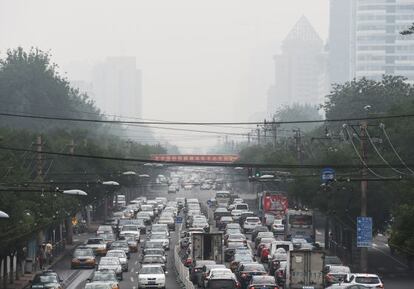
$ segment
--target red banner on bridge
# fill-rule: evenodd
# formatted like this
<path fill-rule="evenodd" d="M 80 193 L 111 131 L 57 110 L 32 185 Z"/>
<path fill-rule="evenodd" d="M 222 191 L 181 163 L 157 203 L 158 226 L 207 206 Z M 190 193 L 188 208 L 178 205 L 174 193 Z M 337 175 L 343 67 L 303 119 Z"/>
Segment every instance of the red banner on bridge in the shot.
<path fill-rule="evenodd" d="M 232 163 L 239 159 L 239 156 L 235 155 L 181 155 L 159 154 L 154 154 L 156 155 L 151 155 L 151 160 L 157 161 L 168 162 L 178 162 L 199 163 Z"/>

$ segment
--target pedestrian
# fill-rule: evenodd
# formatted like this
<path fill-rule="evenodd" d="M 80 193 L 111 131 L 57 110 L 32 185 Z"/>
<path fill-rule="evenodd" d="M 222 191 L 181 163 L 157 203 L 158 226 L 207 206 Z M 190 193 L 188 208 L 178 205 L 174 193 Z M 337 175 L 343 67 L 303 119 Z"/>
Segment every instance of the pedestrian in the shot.
<path fill-rule="evenodd" d="M 53 253 L 53 246 L 51 240 L 49 240 L 47 244 L 45 246 L 45 252 L 46 256 L 47 264 L 51 265 L 52 260 L 53 256 L 52 251 Z"/>
<path fill-rule="evenodd" d="M 37 252 L 37 258 L 36 256 L 37 262 L 39 265 L 40 270 L 43 270 L 44 262 L 44 258 L 45 254 L 44 249 L 42 245 L 39 245 Z"/>

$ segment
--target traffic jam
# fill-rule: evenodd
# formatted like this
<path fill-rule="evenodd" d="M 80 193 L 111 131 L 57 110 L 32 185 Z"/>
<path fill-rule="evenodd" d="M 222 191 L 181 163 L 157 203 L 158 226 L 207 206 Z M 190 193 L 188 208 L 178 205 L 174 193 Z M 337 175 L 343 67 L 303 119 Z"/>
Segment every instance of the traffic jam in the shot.
<path fill-rule="evenodd" d="M 181 278 L 173 256 L 179 256 L 181 264 L 188 272 L 189 279 L 195 289 L 280 289 L 284 288 L 319 289 L 351 289 L 384 288 L 381 278 L 374 274 L 354 273 L 336 256 L 327 254 L 315 240 L 314 216 L 312 210 L 304 209 L 289 209 L 287 195 L 282 192 L 262 192 L 254 199 L 244 200 L 225 186 L 213 184 L 209 182 L 196 184 L 192 183 L 178 184 L 173 181 L 172 185 L 164 186 L 163 192 L 158 194 L 168 197 L 156 196 L 156 192 L 151 192 L 151 198 L 142 196 L 127 202 L 124 195 L 117 195 L 114 204 L 119 210 L 112 212 L 110 218 L 97 227 L 96 234 L 87 238 L 83 244 L 75 248 L 70 259 L 70 270 L 91 270 L 82 284 L 72 288 L 97 289 L 181 288 L 177 280 Z M 65 287 L 58 272 L 48 270 L 36 275 L 31 284 L 31 288 L 52 288 L 61 289 Z M 176 194 L 182 187 L 187 197 L 181 197 Z M 214 196 L 206 201 L 205 197 L 209 194 Z M 184 282 L 181 287 L 191 289 Z"/>
<path fill-rule="evenodd" d="M 239 288 L 243 289 L 318 288 L 340 289 L 385 288 L 380 277 L 374 274 L 354 273 L 336 256 L 326 254 L 319 244 L 315 242 L 315 233 L 313 211 L 305 209 L 289 209 L 286 194 L 279 192 L 264 192 L 259 195 L 259 206 L 253 209 L 242 199 L 228 191 L 217 191 L 214 199 L 209 200 L 207 205 L 201 203 L 195 198 L 186 200 L 184 212 L 185 222 L 180 232 L 180 245 L 183 264 L 188 268 L 190 278 L 196 288 L 211 289 Z"/>

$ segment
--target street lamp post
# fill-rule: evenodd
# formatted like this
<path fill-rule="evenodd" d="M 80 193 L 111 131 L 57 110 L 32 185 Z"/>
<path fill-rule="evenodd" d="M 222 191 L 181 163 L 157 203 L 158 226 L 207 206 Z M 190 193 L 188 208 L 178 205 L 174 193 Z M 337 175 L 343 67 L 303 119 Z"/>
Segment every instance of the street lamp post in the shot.
<path fill-rule="evenodd" d="M 105 189 L 104 196 L 104 220 L 105 222 L 108 216 L 108 199 L 107 192 Z M 102 185 L 108 188 L 108 189 L 111 188 L 114 190 L 118 187 L 119 187 L 119 183 L 114 181 L 105 181 L 101 183 L 103 184 Z"/>

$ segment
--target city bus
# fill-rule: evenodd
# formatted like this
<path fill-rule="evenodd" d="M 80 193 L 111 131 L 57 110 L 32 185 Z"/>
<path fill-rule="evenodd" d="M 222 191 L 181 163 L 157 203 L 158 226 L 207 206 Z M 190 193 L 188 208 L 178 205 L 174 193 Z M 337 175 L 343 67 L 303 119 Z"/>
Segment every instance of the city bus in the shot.
<path fill-rule="evenodd" d="M 231 199 L 231 195 L 229 191 L 217 191 L 215 197 L 216 202 L 218 207 L 225 207 L 227 208 L 230 203 Z"/>
<path fill-rule="evenodd" d="M 305 238 L 308 242 L 313 243 L 315 242 L 315 234 L 314 219 L 314 215 L 312 210 L 291 210 L 293 209 L 287 211 L 285 222 L 285 235 L 287 240 L 291 240 L 293 238 Z"/>

